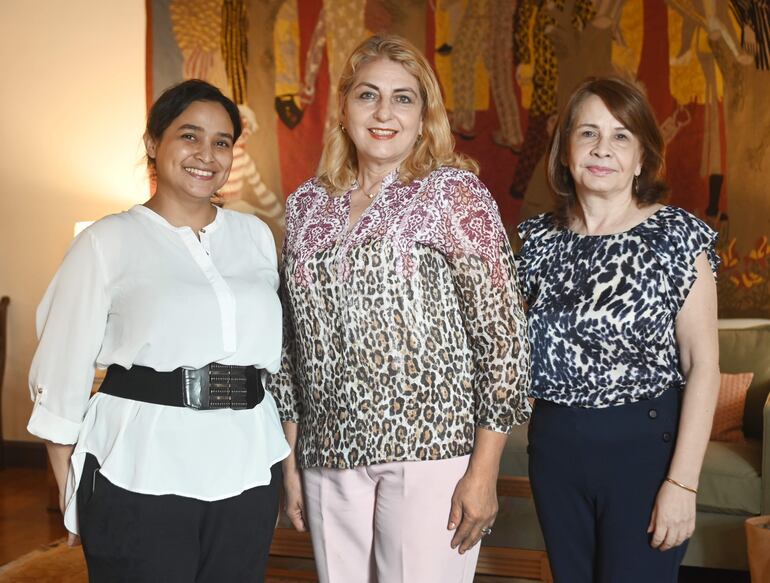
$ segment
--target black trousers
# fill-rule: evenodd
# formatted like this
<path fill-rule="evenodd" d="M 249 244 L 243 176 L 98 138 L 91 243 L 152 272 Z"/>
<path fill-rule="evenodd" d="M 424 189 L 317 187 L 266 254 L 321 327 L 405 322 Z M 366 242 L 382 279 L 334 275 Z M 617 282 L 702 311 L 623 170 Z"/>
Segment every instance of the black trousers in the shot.
<path fill-rule="evenodd" d="M 647 529 L 658 490 L 667 474 L 677 434 L 680 410 L 679 390 L 670 389 L 656 399 L 601 409 L 586 409 L 562 406 L 540 400 L 536 402 L 529 428 L 529 472 L 537 514 L 543 531 L 555 583 L 675 583 L 687 543 L 664 552 L 651 548 Z"/>
<path fill-rule="evenodd" d="M 237 496 L 210 502 L 174 495 L 144 495 L 123 489 L 111 483 L 99 473 L 99 465 L 95 457 L 88 453 L 77 494 L 80 532 L 91 583 L 256 583 L 263 582 L 269 548 L 277 516 L 279 492 L 282 480 L 280 463 L 273 465 L 271 484 L 250 489 Z"/>

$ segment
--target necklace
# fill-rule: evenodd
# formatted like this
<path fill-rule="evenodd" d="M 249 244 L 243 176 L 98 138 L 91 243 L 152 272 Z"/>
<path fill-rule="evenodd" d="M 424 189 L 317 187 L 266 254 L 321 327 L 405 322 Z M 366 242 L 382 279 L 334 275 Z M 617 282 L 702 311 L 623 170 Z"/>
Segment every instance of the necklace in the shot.
<path fill-rule="evenodd" d="M 371 192 L 367 192 L 361 185 L 360 189 L 361 191 L 369 200 L 373 200 L 375 197 L 379 192 L 381 187 L 381 183 L 380 182 Z"/>

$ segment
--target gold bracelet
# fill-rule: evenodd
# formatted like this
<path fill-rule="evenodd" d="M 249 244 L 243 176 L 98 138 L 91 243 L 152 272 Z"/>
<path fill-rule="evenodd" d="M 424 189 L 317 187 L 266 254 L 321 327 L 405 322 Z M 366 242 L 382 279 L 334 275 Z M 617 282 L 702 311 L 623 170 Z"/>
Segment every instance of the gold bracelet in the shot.
<path fill-rule="evenodd" d="M 690 487 L 684 484 L 674 480 L 669 477 L 665 477 L 665 481 L 675 485 L 683 489 L 692 493 L 697 494 L 697 489 L 695 488 Z"/>

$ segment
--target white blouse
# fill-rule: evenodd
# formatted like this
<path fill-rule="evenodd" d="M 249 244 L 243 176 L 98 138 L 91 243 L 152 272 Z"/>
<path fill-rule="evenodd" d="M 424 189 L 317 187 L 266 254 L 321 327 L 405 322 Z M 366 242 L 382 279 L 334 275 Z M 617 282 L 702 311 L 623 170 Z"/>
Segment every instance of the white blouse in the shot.
<path fill-rule="evenodd" d="M 165 372 L 181 367 L 198 368 L 212 362 L 253 366 L 275 372 L 280 362 L 282 317 L 277 290 L 279 281 L 274 241 L 269 228 L 256 217 L 218 208 L 215 220 L 196 235 L 190 227 L 175 227 L 146 206 L 138 205 L 125 212 L 103 218 L 77 236 L 37 310 L 38 347 L 30 371 L 30 388 L 35 404 L 27 429 L 34 435 L 61 444 L 75 444 L 66 492 L 65 527 L 77 534 L 76 493 L 86 453 L 91 453 L 100 461 L 100 473 L 118 487 L 145 494 L 175 494 L 205 500 L 220 500 L 271 481 L 270 467 L 289 453 L 273 398 L 268 392 L 261 404 L 252 409 L 201 411 L 129 400 L 99 393 L 90 397 L 95 370 L 115 363 L 127 368 L 137 364 Z"/>

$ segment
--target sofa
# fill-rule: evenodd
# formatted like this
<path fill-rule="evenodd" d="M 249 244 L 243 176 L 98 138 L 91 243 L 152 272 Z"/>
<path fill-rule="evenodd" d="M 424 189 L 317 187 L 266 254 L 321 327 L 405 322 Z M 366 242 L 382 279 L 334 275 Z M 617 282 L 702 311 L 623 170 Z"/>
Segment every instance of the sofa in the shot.
<path fill-rule="evenodd" d="M 720 370 L 725 373 L 754 372 L 754 378 L 747 394 L 742 427 L 747 437 L 745 443 L 710 442 L 705 457 L 699 485 L 696 529 L 684 560 L 684 565 L 737 570 L 748 570 L 744 522 L 747 517 L 770 513 L 770 364 L 770 320 L 720 320 Z M 531 498 L 517 494 L 500 498 L 500 509 L 493 533 L 483 541 L 499 562 L 505 563 L 506 549 L 510 550 L 508 567 L 521 562 L 520 550 L 543 554 L 544 545 Z M 501 464 L 501 475 L 521 479 L 527 477 L 527 426 L 516 427 L 508 442 Z M 550 576 L 544 567 L 534 579 L 548 581 Z M 504 479 L 500 489 L 505 490 Z"/>

